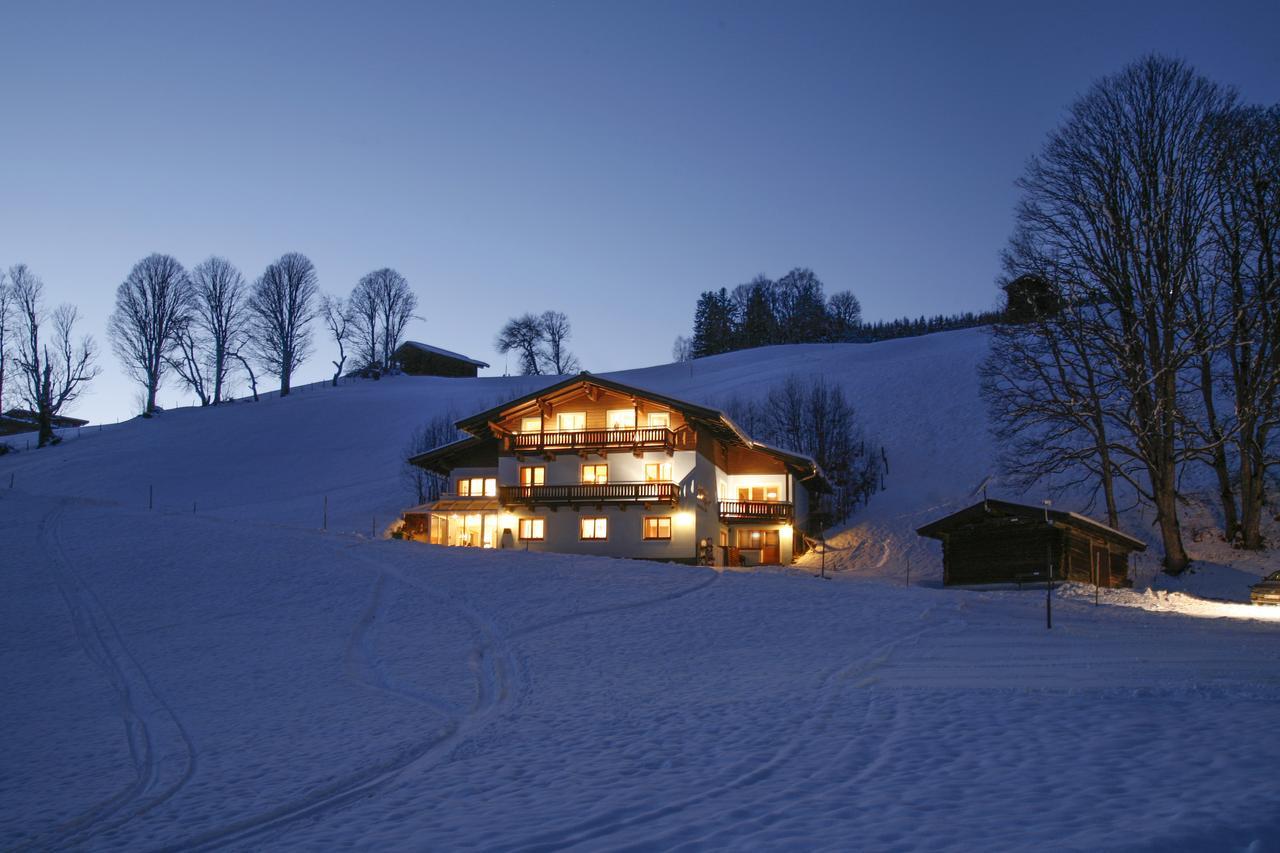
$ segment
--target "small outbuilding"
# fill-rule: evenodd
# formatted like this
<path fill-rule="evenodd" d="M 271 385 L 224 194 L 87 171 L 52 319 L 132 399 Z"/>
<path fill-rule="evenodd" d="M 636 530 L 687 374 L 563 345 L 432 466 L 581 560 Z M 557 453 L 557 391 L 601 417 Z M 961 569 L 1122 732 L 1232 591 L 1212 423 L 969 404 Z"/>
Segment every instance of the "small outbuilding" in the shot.
<path fill-rule="evenodd" d="M 8 435 L 35 431 L 39 430 L 39 418 L 38 413 L 29 410 L 13 408 L 0 415 L 0 435 Z M 82 427 L 88 424 L 88 421 L 67 416 L 55 415 L 51 417 L 51 424 L 54 429 L 64 429 Z"/>
<path fill-rule="evenodd" d="M 405 373 L 412 375 L 455 377 L 476 377 L 479 368 L 489 368 L 489 364 L 463 355 L 416 341 L 407 341 L 394 351 L 393 358 Z"/>
<path fill-rule="evenodd" d="M 943 542 L 944 583 L 951 585 L 1044 581 L 1051 565 L 1053 580 L 1071 580 L 1111 587 L 1132 587 L 1129 571 L 1129 554 L 1146 550 L 1144 542 L 1080 514 L 995 500 L 986 500 L 918 528 L 917 534 Z"/>

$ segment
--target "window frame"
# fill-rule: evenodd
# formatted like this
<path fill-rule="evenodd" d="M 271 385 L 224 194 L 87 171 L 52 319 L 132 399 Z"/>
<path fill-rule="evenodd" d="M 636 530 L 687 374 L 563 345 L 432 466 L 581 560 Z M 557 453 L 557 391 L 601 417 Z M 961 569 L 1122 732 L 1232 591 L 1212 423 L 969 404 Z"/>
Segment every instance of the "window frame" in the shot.
<path fill-rule="evenodd" d="M 584 516 L 579 519 L 579 541 L 608 541 L 608 522 L 609 520 L 607 516 Z M 592 535 L 586 535 L 586 526 L 590 522 L 592 526 Z M 600 529 L 603 523 L 603 535 L 596 535 Z"/>
<path fill-rule="evenodd" d="M 586 411 L 567 411 L 556 413 L 556 431 L 561 432 L 568 432 L 581 431 L 586 429 Z M 573 417 L 581 420 L 581 426 L 563 426 L 563 420 L 567 417 Z"/>
<path fill-rule="evenodd" d="M 626 409 L 606 409 L 606 428 L 609 430 L 632 430 L 636 429 L 637 419 L 634 407 Z M 613 416 L 620 413 L 626 415 L 630 423 L 624 423 L 619 426 L 615 426 Z"/>
<path fill-rule="evenodd" d="M 521 424 L 520 431 L 523 433 L 530 433 L 543 432 L 543 420 L 541 416 L 531 416 L 527 417 L 522 417 L 520 422 Z M 537 422 L 537 429 L 528 429 L 529 422 Z"/>
<path fill-rule="evenodd" d="M 583 463 L 580 467 L 580 485 L 605 485 L 609 483 L 608 463 Z M 588 468 L 593 469 L 593 472 L 598 469 L 604 469 L 604 479 L 602 480 L 595 476 L 592 480 L 586 480 L 586 472 Z"/>
<path fill-rule="evenodd" d="M 646 427 L 651 428 L 662 428 L 671 429 L 671 416 L 670 412 L 648 412 L 646 415 Z M 663 423 L 654 423 L 655 417 L 663 420 Z"/>
<path fill-rule="evenodd" d="M 673 471 L 671 462 L 646 462 L 644 465 L 644 475 L 646 483 L 669 483 L 673 482 Z M 652 479 L 649 475 L 649 468 L 657 468 L 657 476 Z M 662 476 L 664 467 L 666 470 L 666 477 Z"/>
<path fill-rule="evenodd" d="M 545 485 L 546 465 L 523 465 L 519 467 L 519 483 L 522 488 L 527 488 Z M 526 472 L 530 473 L 529 481 L 526 483 Z M 531 476 L 536 472 L 540 472 L 539 476 Z"/>
<path fill-rule="evenodd" d="M 546 519 L 543 517 L 523 517 L 518 519 L 517 532 L 517 537 L 519 541 L 545 541 L 546 533 Z M 540 528 L 540 535 L 535 536 L 533 535 L 526 535 L 526 524 L 530 534 L 532 534 L 535 524 Z"/>
<path fill-rule="evenodd" d="M 645 541 L 670 541 L 672 538 L 673 516 L 644 516 L 642 520 L 642 539 Z M 650 522 L 655 522 L 655 527 L 656 535 L 650 535 Z M 665 521 L 666 535 L 662 535 L 662 522 Z"/>

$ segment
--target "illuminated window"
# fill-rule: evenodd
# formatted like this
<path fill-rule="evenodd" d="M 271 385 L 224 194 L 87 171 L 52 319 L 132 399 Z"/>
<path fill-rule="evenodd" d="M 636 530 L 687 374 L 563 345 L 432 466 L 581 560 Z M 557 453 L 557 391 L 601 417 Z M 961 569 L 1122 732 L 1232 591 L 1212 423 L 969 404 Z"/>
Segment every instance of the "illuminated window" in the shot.
<path fill-rule="evenodd" d="M 672 477 L 672 468 L 671 463 L 645 463 L 645 482 L 670 482 Z"/>
<path fill-rule="evenodd" d="M 653 428 L 670 428 L 670 414 L 666 412 L 649 412 L 647 415 L 647 426 Z"/>
<path fill-rule="evenodd" d="M 524 466 L 520 468 L 520 483 L 521 487 L 542 486 L 545 482 L 545 466 Z"/>
<path fill-rule="evenodd" d="M 484 496 L 492 497 L 496 495 L 496 478 L 477 478 L 463 478 L 458 480 L 457 492 L 459 496 L 479 497 Z"/>
<path fill-rule="evenodd" d="M 720 546 L 728 546 L 728 531 L 722 528 L 719 532 L 719 542 Z"/>
<path fill-rule="evenodd" d="M 754 501 L 759 502 L 763 501 L 774 502 L 779 501 L 779 488 L 775 485 L 762 486 L 738 487 L 738 501 Z"/>
<path fill-rule="evenodd" d="M 542 431 L 542 421 L 541 417 L 523 417 L 521 420 L 521 432 L 538 432 Z"/>
<path fill-rule="evenodd" d="M 585 412 L 565 412 L 557 414 L 557 429 L 561 431 L 571 431 L 584 430 L 586 425 L 586 416 Z"/>
<path fill-rule="evenodd" d="M 584 484 L 592 484 L 600 485 L 608 483 L 608 464 L 589 464 L 582 466 L 581 482 Z"/>
<path fill-rule="evenodd" d="M 602 540 L 607 539 L 608 519 L 605 517 L 583 517 L 580 522 L 580 538 L 583 540 Z"/>
<path fill-rule="evenodd" d="M 649 540 L 669 540 L 671 537 L 671 517 L 647 517 L 642 520 L 644 525 L 643 530 L 644 539 Z"/>
<path fill-rule="evenodd" d="M 613 430 L 626 429 L 634 429 L 636 425 L 635 414 L 635 409 L 607 410 L 607 420 L 608 428 Z"/>
<path fill-rule="evenodd" d="M 529 541 L 542 541 L 545 537 L 545 520 L 541 518 L 523 518 L 519 520 L 519 539 Z"/>

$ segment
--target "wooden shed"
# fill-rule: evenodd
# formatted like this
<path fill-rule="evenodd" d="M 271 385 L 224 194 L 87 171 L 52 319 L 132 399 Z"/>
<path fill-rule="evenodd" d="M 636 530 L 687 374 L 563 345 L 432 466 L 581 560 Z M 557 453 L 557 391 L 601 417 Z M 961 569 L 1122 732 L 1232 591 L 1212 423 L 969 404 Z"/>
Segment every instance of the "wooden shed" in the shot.
<path fill-rule="evenodd" d="M 995 500 L 986 500 L 917 529 L 917 534 L 943 542 L 944 582 L 949 585 L 964 584 L 1043 582 L 1051 565 L 1053 580 L 1071 580 L 1111 587 L 1127 587 L 1133 585 L 1129 573 L 1129 555 L 1146 549 L 1142 541 L 1080 514 Z"/>
<path fill-rule="evenodd" d="M 488 368 L 489 364 L 463 355 L 416 341 L 407 341 L 395 350 L 392 357 L 406 374 L 419 375 L 453 377 L 476 377 L 479 368 Z"/>

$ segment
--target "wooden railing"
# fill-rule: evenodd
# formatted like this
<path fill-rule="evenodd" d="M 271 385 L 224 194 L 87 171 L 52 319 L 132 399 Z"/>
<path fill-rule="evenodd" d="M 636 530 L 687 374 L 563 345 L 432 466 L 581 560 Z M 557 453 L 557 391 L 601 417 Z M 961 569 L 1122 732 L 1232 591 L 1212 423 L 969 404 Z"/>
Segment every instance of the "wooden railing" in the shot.
<path fill-rule="evenodd" d="M 793 504 L 789 502 L 771 501 L 719 501 L 719 514 L 722 519 L 747 519 L 782 522 L 791 520 L 794 512 Z"/>
<path fill-rule="evenodd" d="M 572 485 L 504 486 L 499 489 L 500 500 L 503 505 L 520 504 L 558 504 L 618 502 L 675 502 L 679 492 L 677 484 L 645 482 L 641 483 L 620 483 Z"/>
<path fill-rule="evenodd" d="M 515 433 L 508 437 L 508 449 L 519 452 L 539 452 L 547 450 L 572 450 L 610 447 L 672 450 L 675 446 L 675 433 L 664 426 L 656 428 L 616 429 Z"/>

